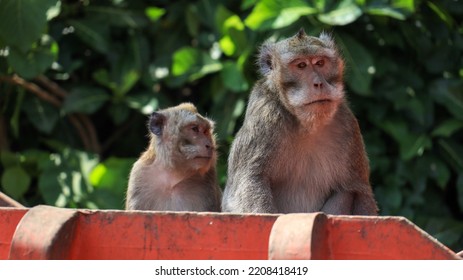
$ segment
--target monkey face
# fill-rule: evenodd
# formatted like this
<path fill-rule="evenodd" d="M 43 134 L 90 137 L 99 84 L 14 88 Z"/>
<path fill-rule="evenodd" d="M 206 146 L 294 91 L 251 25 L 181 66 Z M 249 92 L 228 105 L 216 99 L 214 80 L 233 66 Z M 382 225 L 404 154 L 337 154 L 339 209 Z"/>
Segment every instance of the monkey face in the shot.
<path fill-rule="evenodd" d="M 148 126 L 151 133 L 155 140 L 153 145 L 156 145 L 157 158 L 166 165 L 186 171 L 191 171 L 205 173 L 216 163 L 216 152 L 215 139 L 213 133 L 214 122 L 201 116 L 193 105 L 188 103 L 185 103 L 175 107 L 153 113 Z"/>
<path fill-rule="evenodd" d="M 319 119 L 323 117 L 329 117 L 333 115 L 343 97 L 343 86 L 340 81 L 339 74 L 337 70 L 336 58 L 319 53 L 314 55 L 283 55 L 281 61 L 280 82 L 280 96 L 285 102 L 287 108 L 297 116 L 300 121 L 311 121 L 311 118 L 317 117 Z"/>
<path fill-rule="evenodd" d="M 215 156 L 215 145 L 212 138 L 210 125 L 204 120 L 199 119 L 196 121 L 185 124 L 181 129 L 178 145 L 179 151 L 185 159 L 190 162 L 191 166 L 195 169 L 198 169 L 204 166 L 209 166 Z"/>
<path fill-rule="evenodd" d="M 307 36 L 302 29 L 295 36 L 276 43 L 265 43 L 261 50 L 261 70 L 268 85 L 278 93 L 278 97 L 286 108 L 299 119 L 301 123 L 313 123 L 313 119 L 317 118 L 318 123 L 324 119 L 330 119 L 334 114 L 338 105 L 344 97 L 342 77 L 344 64 L 335 47 L 332 39 L 326 33 L 318 37 Z"/>

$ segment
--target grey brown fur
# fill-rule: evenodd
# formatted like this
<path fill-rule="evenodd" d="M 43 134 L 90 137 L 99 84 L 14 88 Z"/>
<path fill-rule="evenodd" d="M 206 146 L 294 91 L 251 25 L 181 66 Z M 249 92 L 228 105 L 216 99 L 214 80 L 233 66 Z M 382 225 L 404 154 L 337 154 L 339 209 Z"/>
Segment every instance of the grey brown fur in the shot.
<path fill-rule="evenodd" d="M 216 160 L 217 154 L 212 121 L 200 115 L 194 105 L 185 103 L 169 108 L 153 113 L 148 124 L 151 140 L 148 148 L 133 165 L 130 175 L 126 203 L 126 209 L 133 210 L 185 211 L 220 211 L 221 192 L 216 179 Z"/>
<path fill-rule="evenodd" d="M 263 78 L 256 83 L 250 96 L 244 122 L 233 142 L 228 161 L 228 178 L 222 201 L 222 209 L 229 212 L 278 213 L 311 212 L 322 211 L 329 214 L 377 215 L 377 208 L 369 181 L 369 165 L 359 127 L 356 119 L 349 108 L 344 96 L 343 79 L 344 62 L 339 54 L 331 37 L 325 34 L 315 37 L 307 36 L 302 29 L 297 35 L 276 43 L 267 42 L 262 46 L 258 62 Z"/>

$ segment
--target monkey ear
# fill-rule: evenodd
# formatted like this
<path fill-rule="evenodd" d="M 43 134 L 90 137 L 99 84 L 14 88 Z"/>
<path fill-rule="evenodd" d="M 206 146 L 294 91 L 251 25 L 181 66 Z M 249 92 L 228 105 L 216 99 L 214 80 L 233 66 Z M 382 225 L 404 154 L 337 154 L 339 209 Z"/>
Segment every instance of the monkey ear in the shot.
<path fill-rule="evenodd" d="M 304 39 L 302 38 L 307 37 L 307 35 L 304 29 L 304 28 L 301 27 L 298 32 L 297 35 L 296 33 L 298 39 Z"/>
<path fill-rule="evenodd" d="M 215 126 L 215 122 L 213 120 L 209 119 L 207 119 L 209 123 L 211 130 L 214 130 Z"/>
<path fill-rule="evenodd" d="M 163 131 L 163 127 L 164 127 L 166 121 L 166 117 L 162 114 L 157 112 L 153 112 L 151 116 L 149 122 L 149 130 L 154 134 L 158 136 L 161 136 Z"/>
<path fill-rule="evenodd" d="M 320 34 L 319 39 L 328 47 L 334 49 L 335 47 L 334 39 L 333 39 L 332 35 L 324 31 Z"/>
<path fill-rule="evenodd" d="M 261 46 L 258 59 L 258 64 L 260 73 L 264 76 L 268 74 L 273 70 L 272 55 L 274 47 L 274 43 L 268 42 L 266 42 Z"/>

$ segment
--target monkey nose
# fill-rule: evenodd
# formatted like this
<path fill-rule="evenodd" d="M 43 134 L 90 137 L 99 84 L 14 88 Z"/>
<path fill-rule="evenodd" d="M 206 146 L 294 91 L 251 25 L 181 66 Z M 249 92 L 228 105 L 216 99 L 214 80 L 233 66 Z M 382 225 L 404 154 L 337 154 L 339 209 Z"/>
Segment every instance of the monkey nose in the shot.
<path fill-rule="evenodd" d="M 317 89 L 321 89 L 323 86 L 323 84 L 321 83 L 314 83 L 314 87 Z"/>

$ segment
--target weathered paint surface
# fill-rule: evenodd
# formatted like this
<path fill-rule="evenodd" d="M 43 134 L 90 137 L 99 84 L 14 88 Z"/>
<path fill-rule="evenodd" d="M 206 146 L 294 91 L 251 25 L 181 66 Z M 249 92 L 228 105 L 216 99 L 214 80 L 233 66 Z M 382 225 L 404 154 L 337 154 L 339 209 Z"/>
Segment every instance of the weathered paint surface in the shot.
<path fill-rule="evenodd" d="M 25 209 L 15 208 L 6 208 L 0 207 L 0 260 L 8 259 L 12 239 L 15 232 L 17 226 L 20 221 L 27 212 L 29 210 Z"/>
<path fill-rule="evenodd" d="M 45 206 L 38 206 L 30 209 L 8 208 L 0 208 L 0 259 L 460 259 L 457 255 L 404 218 L 394 217 L 334 216 L 321 213 L 277 215 L 240 215 L 220 213 L 164 212 L 138 211 L 98 211 L 67 209 Z"/>
<path fill-rule="evenodd" d="M 74 234 L 75 238 L 70 255 L 70 259 L 267 259 L 268 239 L 273 224 L 277 217 L 273 215 L 235 215 L 204 213 L 177 213 L 133 211 L 128 212 L 120 211 L 102 211 L 96 212 L 84 211 L 80 214 L 78 224 Z"/>
<path fill-rule="evenodd" d="M 76 225 L 77 211 L 68 209 L 63 209 L 45 206 L 41 206 L 33 208 L 26 213 L 19 223 L 13 237 L 10 250 L 9 259 L 68 259 L 70 249 L 73 243 L 73 233 Z"/>
<path fill-rule="evenodd" d="M 271 233 L 269 249 L 269 259 L 302 259 L 363 260 L 426 259 L 460 259 L 457 255 L 436 240 L 403 217 L 375 217 L 353 216 L 334 216 L 321 213 L 314 213 L 310 214 L 291 214 L 280 217 L 276 222 Z"/>

